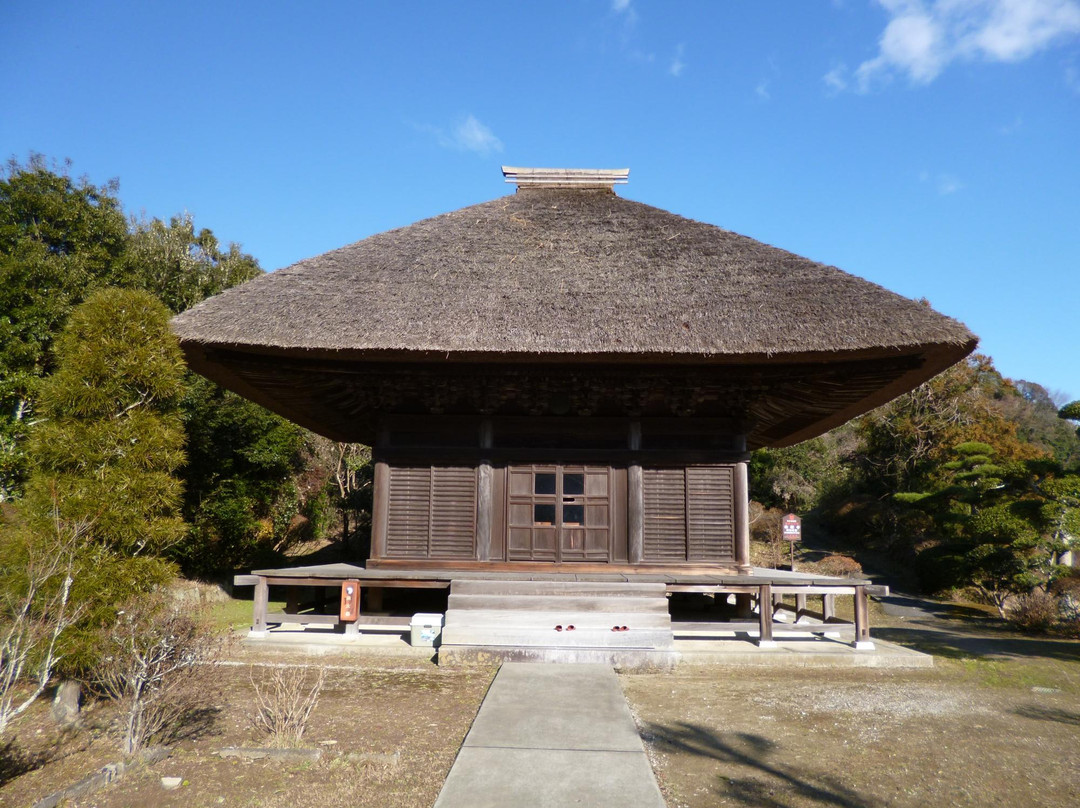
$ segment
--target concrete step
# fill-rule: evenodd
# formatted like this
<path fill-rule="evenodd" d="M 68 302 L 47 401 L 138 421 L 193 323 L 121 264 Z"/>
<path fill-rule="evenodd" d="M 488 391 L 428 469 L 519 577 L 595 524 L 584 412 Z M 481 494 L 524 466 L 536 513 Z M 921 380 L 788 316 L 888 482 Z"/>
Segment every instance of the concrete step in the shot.
<path fill-rule="evenodd" d="M 458 645 L 439 648 L 439 666 L 455 666 L 490 665 L 495 661 L 510 662 L 601 664 L 611 666 L 619 671 L 636 672 L 670 671 L 677 666 L 680 656 L 677 651 L 665 649 L 618 648 L 557 648 L 481 645 Z"/>
<path fill-rule="evenodd" d="M 664 583 L 592 582 L 562 581 L 534 581 L 455 579 L 451 582 L 451 593 L 467 595 L 519 595 L 526 596 L 533 595 L 592 596 L 655 597 L 662 596 L 667 592 Z"/>
<path fill-rule="evenodd" d="M 490 626 L 499 628 L 512 627 L 547 629 L 554 630 L 555 625 L 575 625 L 576 629 L 610 630 L 613 626 L 627 625 L 632 628 L 651 628 L 671 630 L 670 614 L 664 613 L 604 612 L 491 610 L 470 609 L 466 610 L 449 609 L 446 614 L 444 625 L 449 626 L 455 625 L 477 627 Z"/>
<path fill-rule="evenodd" d="M 673 647 L 674 640 L 671 629 L 630 628 L 623 632 L 615 632 L 610 629 L 580 629 L 558 632 L 552 628 L 492 627 L 454 626 L 445 627 L 441 636 L 440 656 L 445 649 L 464 645 L 545 648 L 622 648 L 665 649 Z"/>
<path fill-rule="evenodd" d="M 591 596 L 579 594 L 567 595 L 561 594 L 525 595 L 462 594 L 454 592 L 448 597 L 449 610 L 478 610 L 552 611 L 569 612 L 635 612 L 668 613 L 667 597 L 652 597 L 613 595 Z"/>

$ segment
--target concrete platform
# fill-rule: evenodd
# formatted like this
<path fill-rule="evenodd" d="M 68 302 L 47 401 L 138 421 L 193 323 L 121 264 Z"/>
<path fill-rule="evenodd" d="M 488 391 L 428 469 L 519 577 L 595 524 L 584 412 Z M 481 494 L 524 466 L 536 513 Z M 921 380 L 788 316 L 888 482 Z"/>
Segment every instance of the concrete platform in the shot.
<path fill-rule="evenodd" d="M 679 666 L 690 665 L 797 667 L 867 667 L 901 669 L 933 667 L 934 661 L 931 655 L 875 638 L 872 649 L 856 649 L 849 643 L 825 637 L 778 637 L 773 647 L 760 647 L 756 640 L 731 638 L 702 640 L 676 639 L 674 650 L 679 656 Z"/>
<path fill-rule="evenodd" d="M 435 808 L 492 808 L 519 805 L 547 808 L 567 806 L 621 806 L 625 808 L 661 808 L 665 805 L 632 717 L 612 668 L 601 665 L 529 664 L 505 663 L 496 677 L 435 803 Z"/>
<path fill-rule="evenodd" d="M 873 650 L 856 650 L 849 642 L 826 637 L 778 637 L 772 648 L 758 647 L 756 639 L 732 637 L 702 639 L 676 639 L 672 651 L 653 655 L 655 659 L 644 659 L 638 669 L 667 670 L 685 665 L 805 667 L 846 667 L 921 668 L 933 666 L 933 656 L 875 638 Z M 408 635 L 400 632 L 382 631 L 349 636 L 328 627 L 286 625 L 269 631 L 259 638 L 242 637 L 243 645 L 253 649 L 299 653 L 315 656 L 399 657 L 435 662 L 440 649 L 429 647 L 412 647 L 408 641 Z M 514 653 L 459 653 L 451 663 L 461 665 L 490 665 L 505 661 L 547 661 L 542 654 L 529 655 L 526 649 L 515 649 L 522 655 L 515 658 Z M 611 655 L 582 653 L 578 662 L 621 666 Z"/>

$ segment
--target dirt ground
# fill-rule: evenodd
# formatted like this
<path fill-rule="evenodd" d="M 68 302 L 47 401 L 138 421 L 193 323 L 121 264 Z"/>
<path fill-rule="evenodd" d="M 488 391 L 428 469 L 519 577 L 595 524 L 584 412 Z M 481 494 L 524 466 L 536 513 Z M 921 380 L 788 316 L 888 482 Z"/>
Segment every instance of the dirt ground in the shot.
<path fill-rule="evenodd" d="M 317 764 L 223 759 L 213 753 L 228 746 L 265 746 L 265 740 L 249 723 L 253 694 L 248 663 L 219 668 L 207 673 L 225 694 L 174 743 L 170 758 L 129 773 L 94 794 L 66 804 L 70 808 L 130 808 L 134 806 L 238 806 L 266 808 L 330 808 L 337 806 L 432 806 L 491 681 L 495 670 L 447 671 L 431 665 L 417 666 L 415 660 L 366 660 L 354 666 L 345 658 L 289 658 L 276 655 L 264 659 L 267 664 L 332 665 L 302 745 L 323 750 L 323 757 Z M 101 702 L 84 711 L 84 726 L 76 733 L 58 734 L 43 702 L 21 720 L 0 769 L 0 806 L 23 807 L 94 772 L 103 765 L 121 759 L 110 725 L 114 715 Z M 174 792 L 161 789 L 162 776 L 181 776 L 185 783 Z"/>
<path fill-rule="evenodd" d="M 932 644 L 937 656 L 934 668 L 913 670 L 684 668 L 669 676 L 623 676 L 624 689 L 640 727 L 669 808 L 732 806 L 877 808 L 881 806 L 997 806 L 1022 808 L 1080 806 L 1080 642 L 1031 639 L 1009 633 L 966 633 L 956 624 L 907 626 L 897 623 L 878 632 L 916 647 Z"/>
<path fill-rule="evenodd" d="M 1019 636 L 974 615 L 958 617 L 955 609 L 935 614 L 922 603 L 900 600 L 886 614 L 883 603 L 873 607 L 876 636 L 936 653 L 933 670 L 684 668 L 672 674 L 622 676 L 624 691 L 639 723 L 669 808 L 729 806 L 877 808 L 881 806 L 1080 806 L 1080 642 Z M 69 808 L 151 806 L 259 806 L 263 808 L 332 808 L 336 806 L 431 807 L 493 677 L 494 670 L 447 670 L 414 658 L 303 657 L 235 649 L 229 665 L 208 671 L 208 693 L 221 692 L 172 745 L 172 757 L 124 776 L 119 782 L 69 804 Z M 13 739 L 0 747 L 0 806 L 23 807 L 120 759 L 110 705 L 88 704 L 79 731 L 59 733 L 43 700 L 17 722 Z M 324 752 L 318 763 L 224 760 L 214 753 L 227 746 L 263 746 L 266 741 L 250 724 L 253 693 L 250 678 L 269 664 L 328 666 L 327 682 L 303 743 Z M 171 793 L 161 788 L 161 776 L 182 776 L 184 785 Z"/>

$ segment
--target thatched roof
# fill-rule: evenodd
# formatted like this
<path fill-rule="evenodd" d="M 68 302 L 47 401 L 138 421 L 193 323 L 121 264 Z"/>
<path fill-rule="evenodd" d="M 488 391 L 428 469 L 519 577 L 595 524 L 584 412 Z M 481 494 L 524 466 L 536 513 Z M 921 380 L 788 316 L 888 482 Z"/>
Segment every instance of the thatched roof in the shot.
<path fill-rule="evenodd" d="M 584 356 L 734 358 L 908 348 L 930 344 L 969 346 L 975 337 L 960 323 L 872 283 L 752 239 L 602 191 L 554 190 L 535 188 L 386 232 L 279 270 L 205 301 L 174 319 L 174 329 L 184 343 L 243 346 L 344 355 L 409 352 L 482 355 L 524 358 L 543 356 L 572 360 Z"/>
<path fill-rule="evenodd" d="M 443 373 L 438 367 L 533 366 L 600 364 L 609 367 L 700 367 L 712 375 L 696 389 L 713 403 L 727 399 L 723 380 L 740 366 L 744 416 L 753 423 L 751 445 L 784 445 L 817 434 L 914 387 L 973 351 L 977 339 L 959 322 L 855 276 L 709 224 L 693 221 L 594 187 L 548 187 L 541 185 L 374 236 L 279 270 L 207 300 L 172 320 L 192 368 L 288 417 L 337 439 L 369 441 L 374 414 L 392 405 L 360 401 L 389 362 L 416 362 L 417 374 Z M 773 374 L 767 386 L 745 374 L 756 367 Z M 384 379 L 381 389 L 397 389 Z"/>

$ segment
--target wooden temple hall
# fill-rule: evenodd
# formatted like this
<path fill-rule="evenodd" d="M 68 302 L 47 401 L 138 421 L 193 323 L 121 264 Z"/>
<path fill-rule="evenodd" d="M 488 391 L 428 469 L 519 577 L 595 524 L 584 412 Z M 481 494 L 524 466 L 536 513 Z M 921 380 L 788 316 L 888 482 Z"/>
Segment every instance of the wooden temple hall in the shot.
<path fill-rule="evenodd" d="M 438 586 L 451 588 L 442 650 L 498 646 L 521 657 L 551 658 L 553 647 L 670 649 L 671 623 L 664 598 L 678 590 L 733 595 L 744 620 L 757 601 L 757 619 L 746 625 L 768 643 L 776 594 L 821 595 L 826 619 L 835 593 L 856 595 L 855 641 L 867 644 L 864 579 L 824 579 L 750 568 L 747 461 L 755 448 L 788 446 L 820 434 L 913 388 L 971 353 L 977 339 L 960 323 L 865 280 L 726 230 L 621 197 L 613 188 L 627 181 L 629 170 L 503 168 L 517 192 L 374 236 L 273 272 L 203 302 L 172 321 L 192 369 L 331 440 L 370 444 L 376 465 L 371 557 L 347 565 L 256 571 L 256 630 L 289 618 L 258 613 L 269 585 L 340 587 Z M 553 626 L 572 623 L 578 632 L 553 632 Z"/>

